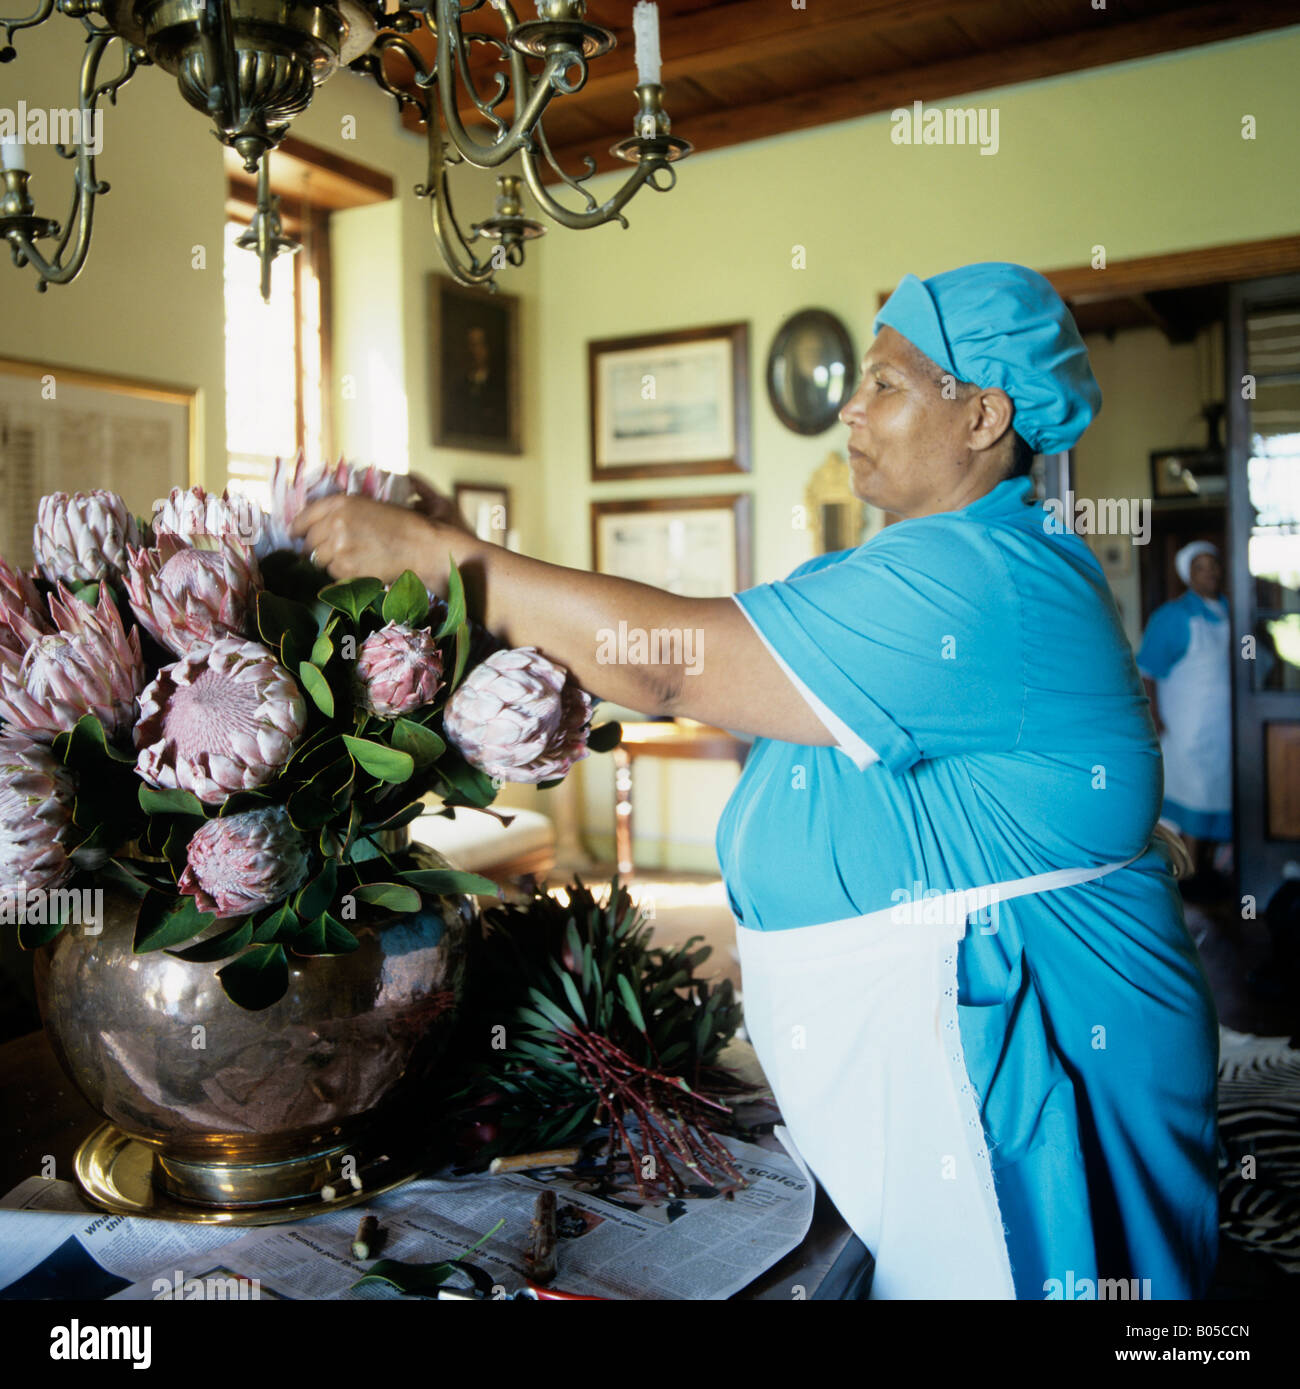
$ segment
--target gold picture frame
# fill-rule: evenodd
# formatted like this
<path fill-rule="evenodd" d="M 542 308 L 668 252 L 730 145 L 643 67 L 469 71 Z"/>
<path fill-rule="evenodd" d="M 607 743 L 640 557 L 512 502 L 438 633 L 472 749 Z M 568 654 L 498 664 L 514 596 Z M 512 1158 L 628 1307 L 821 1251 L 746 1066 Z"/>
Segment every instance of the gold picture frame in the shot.
<path fill-rule="evenodd" d="M 199 482 L 200 389 L 0 356 L 0 552 L 12 565 L 31 566 L 31 529 L 40 497 L 52 492 L 104 488 L 118 493 L 136 515 L 150 516 L 152 503 L 176 486 L 187 487 Z"/>

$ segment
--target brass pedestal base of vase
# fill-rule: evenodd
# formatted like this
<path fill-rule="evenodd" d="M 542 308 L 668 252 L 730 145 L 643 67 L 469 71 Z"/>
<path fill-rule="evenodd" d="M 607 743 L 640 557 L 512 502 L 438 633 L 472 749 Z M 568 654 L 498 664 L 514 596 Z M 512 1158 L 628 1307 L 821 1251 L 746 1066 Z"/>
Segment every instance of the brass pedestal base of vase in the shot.
<path fill-rule="evenodd" d="M 81 1192 L 95 1205 L 114 1213 L 198 1223 L 251 1226 L 286 1222 L 362 1203 L 413 1180 L 430 1167 L 429 1154 L 371 1143 L 368 1152 L 355 1143 L 324 1153 L 283 1162 L 240 1165 L 163 1160 L 151 1147 L 127 1135 L 111 1124 L 101 1125 L 79 1146 L 73 1163 Z M 354 1158 L 357 1184 L 341 1172 L 344 1155 Z"/>

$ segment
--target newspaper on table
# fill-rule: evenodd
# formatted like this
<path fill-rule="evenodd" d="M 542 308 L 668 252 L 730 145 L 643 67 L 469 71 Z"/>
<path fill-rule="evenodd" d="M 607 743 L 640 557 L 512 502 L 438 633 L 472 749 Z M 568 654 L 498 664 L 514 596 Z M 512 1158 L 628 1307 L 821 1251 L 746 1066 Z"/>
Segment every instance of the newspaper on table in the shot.
<path fill-rule="evenodd" d="M 802 1242 L 812 1222 L 815 1182 L 782 1129 L 776 1132 L 790 1155 L 729 1138 L 722 1138 L 748 1185 L 731 1196 L 695 1194 L 652 1204 L 639 1199 L 634 1185 L 613 1194 L 595 1195 L 581 1173 L 563 1169 L 496 1175 L 424 1178 L 376 1197 L 371 1203 L 323 1213 L 301 1222 L 252 1229 L 85 1212 L 71 1184 L 36 1177 L 26 1180 L 0 1201 L 0 1298 L 198 1299 L 221 1298 L 347 1299 L 399 1297 L 390 1284 L 355 1285 L 371 1264 L 354 1258 L 351 1247 L 361 1213 L 377 1215 L 385 1236 L 376 1258 L 426 1264 L 462 1257 L 490 1279 L 495 1297 L 508 1298 L 528 1286 L 525 1259 L 537 1194 L 549 1186 L 557 1195 L 556 1290 L 611 1299 L 725 1299 L 740 1291 Z M 465 1253 L 501 1221 L 505 1221 L 481 1247 Z"/>

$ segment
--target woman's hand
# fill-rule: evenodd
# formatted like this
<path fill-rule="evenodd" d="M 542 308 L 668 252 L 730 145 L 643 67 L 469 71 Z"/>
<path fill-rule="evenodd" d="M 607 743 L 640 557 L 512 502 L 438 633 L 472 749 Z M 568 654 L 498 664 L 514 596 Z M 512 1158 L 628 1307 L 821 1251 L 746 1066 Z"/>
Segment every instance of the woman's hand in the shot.
<path fill-rule="evenodd" d="M 474 533 L 463 517 L 453 499 L 440 492 L 436 487 L 421 475 L 410 473 L 408 477 L 415 498 L 412 509 L 429 520 L 449 526 L 468 534 Z"/>
<path fill-rule="evenodd" d="M 434 543 L 437 527 L 415 510 L 354 495 L 334 495 L 314 502 L 305 507 L 292 526 L 292 534 L 303 537 L 315 563 L 341 582 L 368 575 L 390 583 L 408 568 L 421 575 L 428 588 L 444 589 L 447 569 L 444 552 L 439 583 L 434 583 L 425 575 L 440 548 Z"/>

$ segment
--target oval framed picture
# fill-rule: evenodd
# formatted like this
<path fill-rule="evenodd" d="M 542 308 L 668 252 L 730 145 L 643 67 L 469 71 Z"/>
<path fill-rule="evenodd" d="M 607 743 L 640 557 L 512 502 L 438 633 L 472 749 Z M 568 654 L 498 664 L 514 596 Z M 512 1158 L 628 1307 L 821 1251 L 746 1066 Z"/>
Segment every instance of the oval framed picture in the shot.
<path fill-rule="evenodd" d="M 767 364 L 767 389 L 772 408 L 786 428 L 803 435 L 819 435 L 837 422 L 838 414 L 851 395 L 856 381 L 856 359 L 851 336 L 842 321 L 828 310 L 810 309 L 793 314 L 779 329 L 773 341 Z"/>

